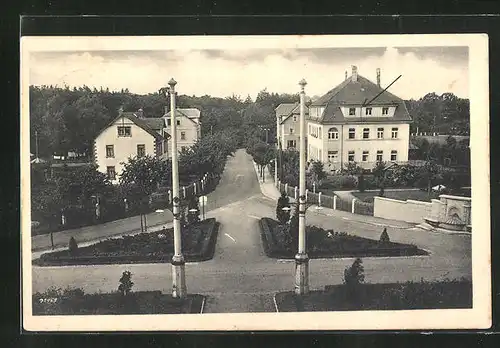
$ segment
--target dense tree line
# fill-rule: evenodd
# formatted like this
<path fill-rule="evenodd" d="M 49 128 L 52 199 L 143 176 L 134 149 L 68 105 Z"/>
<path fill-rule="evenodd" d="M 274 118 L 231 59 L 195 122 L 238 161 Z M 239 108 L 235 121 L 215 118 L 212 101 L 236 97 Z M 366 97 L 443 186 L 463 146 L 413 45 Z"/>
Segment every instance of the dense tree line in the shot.
<path fill-rule="evenodd" d="M 455 135 L 469 135 L 470 114 L 469 107 L 469 100 L 460 98 L 451 93 L 445 93 L 441 95 L 434 93 L 429 93 L 417 100 L 412 99 L 405 102 L 408 110 L 414 122 L 411 126 L 411 132 L 425 132 Z"/>

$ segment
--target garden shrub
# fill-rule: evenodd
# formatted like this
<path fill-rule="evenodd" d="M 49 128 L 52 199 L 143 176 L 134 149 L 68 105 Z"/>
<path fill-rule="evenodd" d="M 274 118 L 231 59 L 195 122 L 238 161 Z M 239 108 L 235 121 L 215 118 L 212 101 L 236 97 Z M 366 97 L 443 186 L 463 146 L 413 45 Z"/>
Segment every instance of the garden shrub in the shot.
<path fill-rule="evenodd" d="M 134 284 L 131 280 L 132 275 L 130 271 L 124 271 L 119 281 L 120 283 L 119 288 L 118 286 L 118 291 L 124 296 L 128 295 L 131 291 L 132 287 Z"/>
<path fill-rule="evenodd" d="M 281 224 L 284 224 L 289 221 L 290 217 L 290 211 L 285 211 L 282 209 L 286 207 L 290 208 L 289 198 L 286 193 L 283 192 L 278 200 L 276 210 L 276 217 Z"/>
<path fill-rule="evenodd" d="M 361 174 L 358 178 L 358 187 L 357 187 L 359 192 L 364 192 L 365 190 L 365 182 L 364 178 L 365 179 L 363 174 Z"/>
<path fill-rule="evenodd" d="M 389 236 L 387 232 L 387 228 L 384 228 L 384 229 L 381 235 L 379 240 L 381 243 L 385 243 L 390 242 L 390 240 Z"/>
<path fill-rule="evenodd" d="M 69 241 L 68 252 L 69 250 L 70 255 L 75 255 L 78 249 L 78 245 L 74 237 L 71 237 Z"/>
<path fill-rule="evenodd" d="M 364 281 L 364 268 L 362 264 L 362 260 L 360 258 L 356 258 L 352 265 L 344 270 L 344 283 L 346 290 L 347 299 L 352 300 L 358 300 L 360 293 L 360 286 Z"/>

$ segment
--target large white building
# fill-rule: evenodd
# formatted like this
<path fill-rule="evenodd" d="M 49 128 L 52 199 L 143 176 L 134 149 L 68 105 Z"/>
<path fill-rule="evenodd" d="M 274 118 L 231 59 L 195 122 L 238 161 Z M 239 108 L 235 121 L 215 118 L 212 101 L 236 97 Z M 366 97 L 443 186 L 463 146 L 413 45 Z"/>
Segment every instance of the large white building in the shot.
<path fill-rule="evenodd" d="M 380 85 L 380 70 L 376 69 L 377 83 L 372 82 L 366 78 L 358 74 L 357 67 L 353 65 L 351 77 L 346 77 L 343 82 L 312 103 L 309 107 L 309 111 L 307 123 L 307 154 L 308 160 L 319 160 L 325 163 L 325 171 L 332 171 L 344 168 L 346 163 L 355 162 L 365 169 L 372 169 L 377 161 L 408 162 L 409 140 L 409 126 L 412 120 L 402 99 L 383 89 Z"/>
<path fill-rule="evenodd" d="M 117 184 L 119 180 L 119 176 L 123 169 L 123 163 L 128 161 L 130 157 L 141 157 L 146 155 L 155 156 L 165 159 L 168 159 L 168 140 L 170 137 L 166 130 L 165 122 L 163 118 L 144 118 L 142 110 L 135 112 L 124 112 L 120 111 L 119 116 L 102 129 L 94 141 L 94 151 L 93 158 L 98 167 L 99 171 L 106 174 L 112 183 Z"/>
<path fill-rule="evenodd" d="M 197 140 L 201 137 L 201 121 L 200 123 L 201 114 L 200 110 L 193 108 L 176 108 L 177 132 L 177 147 L 179 152 L 184 148 L 190 147 L 195 144 Z M 171 135 L 171 113 L 165 107 L 165 115 L 162 117 L 165 119 L 166 127 L 166 131 Z"/>

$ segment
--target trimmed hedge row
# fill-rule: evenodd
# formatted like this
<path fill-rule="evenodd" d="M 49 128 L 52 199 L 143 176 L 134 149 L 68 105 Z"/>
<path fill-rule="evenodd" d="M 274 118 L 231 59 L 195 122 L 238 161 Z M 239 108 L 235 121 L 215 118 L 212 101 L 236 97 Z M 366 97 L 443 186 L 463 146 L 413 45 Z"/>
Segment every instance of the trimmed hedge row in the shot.
<path fill-rule="evenodd" d="M 33 315 L 95 315 L 120 314 L 196 314 L 201 312 L 204 296 L 196 294 L 190 295 L 184 299 L 175 299 L 171 295 L 163 294 L 159 291 L 144 291 L 132 292 L 125 297 L 119 293 L 105 293 L 85 294 L 79 289 L 66 291 L 47 291 L 45 294 L 37 293 L 33 295 Z"/>
<path fill-rule="evenodd" d="M 336 233 L 331 230 L 333 240 L 325 238 L 327 231 L 315 226 L 306 226 L 309 241 L 307 253 L 310 258 L 360 257 L 392 257 L 405 256 L 428 255 L 426 251 L 420 249 L 414 245 L 391 242 L 380 242 L 380 241 L 343 233 Z M 281 239 L 276 236 L 277 229 L 279 225 L 278 221 L 268 218 L 261 218 L 259 222 L 264 249 L 267 256 L 273 258 L 293 258 L 295 255 L 295 251 L 287 249 Z"/>
<path fill-rule="evenodd" d="M 33 263 L 40 266 L 86 265 L 101 264 L 145 263 L 170 263 L 173 255 L 173 251 L 164 253 L 158 252 L 144 254 L 129 254 L 99 255 L 78 255 L 72 256 L 68 254 L 68 251 L 63 251 L 47 253 L 41 255 L 40 259 L 34 260 Z M 196 262 L 209 260 L 213 257 L 219 228 L 220 224 L 213 217 L 202 222 L 208 225 L 205 231 L 195 236 L 198 248 L 194 251 L 188 251 L 184 252 L 184 257 L 187 262 Z M 84 248 L 95 249 L 99 243 Z M 150 232 L 157 234 L 160 232 Z M 132 236 L 128 238 L 133 238 L 136 236 Z"/>

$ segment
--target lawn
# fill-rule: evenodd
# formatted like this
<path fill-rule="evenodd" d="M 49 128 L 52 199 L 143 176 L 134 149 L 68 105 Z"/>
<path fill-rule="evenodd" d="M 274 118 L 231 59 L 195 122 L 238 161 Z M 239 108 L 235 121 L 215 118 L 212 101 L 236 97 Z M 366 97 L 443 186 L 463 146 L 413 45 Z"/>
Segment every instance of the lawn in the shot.
<path fill-rule="evenodd" d="M 327 230 L 314 226 L 306 226 L 307 242 L 307 252 L 310 258 L 365 257 L 390 257 L 424 255 L 428 255 L 428 253 L 414 245 L 384 241 L 375 240 L 348 234 L 344 232 L 336 232 L 332 230 Z M 265 252 L 269 257 L 290 259 L 295 257 L 296 251 L 296 245 L 289 236 L 289 233 L 285 225 L 280 225 L 278 221 L 268 218 L 262 218 L 259 222 Z"/>
<path fill-rule="evenodd" d="M 66 250 L 42 254 L 40 259 L 34 260 L 35 264 L 43 266 L 55 265 L 100 264 L 145 263 L 170 263 L 173 255 L 173 227 L 160 232 L 142 233 L 136 235 L 117 238 L 111 238 L 86 247 L 78 248 L 72 252 Z M 186 261 L 203 261 L 213 258 L 218 229 L 218 224 L 213 217 L 194 224 L 188 227 L 182 234 L 183 253 Z"/>
<path fill-rule="evenodd" d="M 184 299 L 173 298 L 170 294 L 163 294 L 159 291 L 132 292 L 125 296 L 118 292 L 112 293 L 107 293 L 85 294 L 80 289 L 63 291 L 50 290 L 42 294 L 36 292 L 33 296 L 33 315 L 95 315 L 148 314 L 179 314 L 200 313 L 204 298 L 202 295 L 189 295 Z"/>
<path fill-rule="evenodd" d="M 283 292 L 276 294 L 276 302 L 279 312 L 298 312 L 331 311 L 380 310 L 440 309 L 472 308 L 472 283 L 467 280 L 445 280 L 438 282 L 416 282 L 381 284 L 359 284 L 354 290 L 344 285 L 327 286 L 323 291 L 312 291 L 306 295 L 297 295 L 293 292 Z"/>

